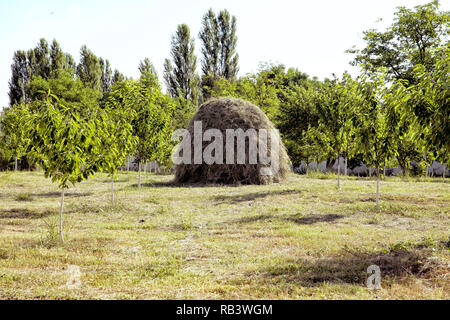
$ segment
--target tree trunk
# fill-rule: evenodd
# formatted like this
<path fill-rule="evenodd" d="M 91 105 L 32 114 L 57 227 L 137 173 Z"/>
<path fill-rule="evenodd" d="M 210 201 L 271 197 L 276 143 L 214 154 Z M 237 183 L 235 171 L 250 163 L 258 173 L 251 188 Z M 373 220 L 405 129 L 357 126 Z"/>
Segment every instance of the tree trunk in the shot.
<path fill-rule="evenodd" d="M 348 159 L 346 156 L 345 160 L 345 164 L 344 175 L 347 176 L 347 163 Z"/>
<path fill-rule="evenodd" d="M 138 188 L 141 188 L 141 161 L 139 161 L 138 165 L 138 169 L 139 173 L 138 176 Z"/>
<path fill-rule="evenodd" d="M 130 167 L 130 157 L 128 157 L 127 160 L 127 171 L 129 171 Z"/>
<path fill-rule="evenodd" d="M 60 214 L 60 222 L 59 226 L 60 236 L 61 242 L 64 243 L 63 230 L 63 215 L 64 197 L 64 193 L 65 189 L 63 188 L 61 192 L 61 197 Z"/>
<path fill-rule="evenodd" d="M 376 171 L 377 176 L 376 180 L 377 178 L 376 187 L 376 207 L 378 211 L 379 207 L 379 167 L 377 164 Z"/>
<path fill-rule="evenodd" d="M 446 164 L 444 164 L 443 167 L 443 177 L 442 175 L 443 179 L 445 179 L 446 173 Z"/>
<path fill-rule="evenodd" d="M 348 168 L 348 156 L 349 158 L 348 153 L 348 142 L 347 144 L 346 152 L 345 163 L 345 175 L 346 177 L 348 173 L 347 170 L 348 172 L 347 166 Z"/>
<path fill-rule="evenodd" d="M 15 167 L 14 171 L 17 171 L 18 169 L 18 159 L 16 155 L 15 160 Z"/>
<path fill-rule="evenodd" d="M 337 160 L 338 166 L 338 174 L 337 181 L 338 189 L 340 189 L 340 152 L 338 149 L 338 162 Z"/>
<path fill-rule="evenodd" d="M 112 193 L 111 196 L 111 200 L 112 208 L 114 208 L 114 176 L 113 174 L 112 179 L 111 189 Z"/>
<path fill-rule="evenodd" d="M 427 179 L 428 175 L 428 167 L 426 164 L 425 172 L 425 176 Z"/>

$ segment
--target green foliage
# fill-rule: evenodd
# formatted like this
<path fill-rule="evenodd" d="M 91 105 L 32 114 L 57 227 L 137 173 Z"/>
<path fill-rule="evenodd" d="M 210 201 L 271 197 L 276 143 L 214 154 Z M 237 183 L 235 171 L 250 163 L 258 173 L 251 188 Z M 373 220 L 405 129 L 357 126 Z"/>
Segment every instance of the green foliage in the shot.
<path fill-rule="evenodd" d="M 334 151 L 334 155 L 339 157 L 342 151 L 349 145 L 353 127 L 352 122 L 355 112 L 354 108 L 357 101 L 357 96 L 356 91 L 357 83 L 351 79 L 350 75 L 344 74 L 342 81 L 335 80 L 321 89 L 318 96 L 317 109 L 319 117 L 319 130 L 325 134 L 329 148 Z"/>
<path fill-rule="evenodd" d="M 19 50 L 14 53 L 13 60 L 11 67 L 12 74 L 9 83 L 9 92 L 10 106 L 21 103 L 26 100 L 25 93 L 25 87 L 28 80 L 27 58 L 25 52 Z"/>
<path fill-rule="evenodd" d="M 138 69 L 141 75 L 141 77 L 145 77 L 147 73 L 149 73 L 153 75 L 153 76 L 157 78 L 158 77 L 156 69 L 153 64 L 150 60 L 149 58 L 145 58 L 142 62 L 141 60 L 138 67 Z"/>
<path fill-rule="evenodd" d="M 102 122 L 105 118 L 101 109 L 91 108 L 82 113 L 66 106 L 54 95 L 49 92 L 46 101 L 40 101 L 36 103 L 36 112 L 29 118 L 27 126 L 27 135 L 30 139 L 30 150 L 28 154 L 32 160 L 42 168 L 46 177 L 50 177 L 54 181 L 58 181 L 61 188 L 68 188 L 70 183 L 74 184 L 83 180 L 94 174 L 101 159 L 103 127 Z"/>
<path fill-rule="evenodd" d="M 45 101 L 47 97 L 47 93 L 49 90 L 60 99 L 61 103 L 69 107 L 73 107 L 78 109 L 84 106 L 88 106 L 92 107 L 98 104 L 101 94 L 99 91 L 85 86 L 80 79 L 74 79 L 72 74 L 67 70 L 60 70 L 56 78 L 45 79 L 40 76 L 36 76 L 33 80 L 28 83 L 26 89 L 28 95 L 32 101 Z"/>
<path fill-rule="evenodd" d="M 184 24 L 178 25 L 176 33 L 172 36 L 171 47 L 171 60 L 166 59 L 164 65 L 164 79 L 169 93 L 171 97 L 180 97 L 197 104 L 199 100 L 199 86 L 200 80 L 196 71 L 197 58 L 194 53 L 195 49 L 194 42 L 194 38 L 190 38 L 190 30 L 188 26 Z"/>
<path fill-rule="evenodd" d="M 0 147 L 4 156 L 8 154 L 14 157 L 19 158 L 25 155 L 29 142 L 30 137 L 27 133 L 27 122 L 30 115 L 29 105 L 22 103 L 8 108 L 3 109 L 0 119 Z"/>
<path fill-rule="evenodd" d="M 61 49 L 57 41 L 53 40 L 50 51 L 50 76 L 54 78 L 54 77 L 58 77 L 60 71 L 65 69 L 65 55 Z"/>
<path fill-rule="evenodd" d="M 204 99 L 211 97 L 211 93 L 207 89 L 216 86 L 215 82 L 222 79 L 233 81 L 237 76 L 239 70 L 238 63 L 238 55 L 236 51 L 237 42 L 236 31 L 236 20 L 235 16 L 231 16 L 227 10 L 221 10 L 217 16 L 211 8 L 202 18 L 202 27 L 199 33 L 199 37 L 201 41 L 202 45 L 201 51 L 202 55 L 201 67 L 202 71 L 202 93 Z"/>
<path fill-rule="evenodd" d="M 102 84 L 101 78 L 102 76 L 102 71 L 99 59 L 85 46 L 82 46 L 80 52 L 81 59 L 76 71 L 77 75 L 84 84 L 90 88 L 101 92 Z"/>
<path fill-rule="evenodd" d="M 449 162 L 450 140 L 450 81 L 449 77 L 450 71 L 450 48 L 444 48 L 439 56 L 433 71 L 426 71 L 425 65 L 417 65 L 414 69 L 414 75 L 418 79 L 418 83 L 409 88 L 410 99 L 405 111 L 414 115 L 414 122 L 421 130 L 416 132 L 416 139 L 423 140 L 425 148 L 429 151 L 443 163 Z"/>
<path fill-rule="evenodd" d="M 111 96 L 110 105 L 119 107 L 126 112 L 129 110 L 134 110 L 134 115 L 131 121 L 133 136 L 137 138 L 137 143 L 134 151 L 140 161 L 144 162 L 153 160 L 158 162 L 163 165 L 168 165 L 170 161 L 170 154 L 173 144 L 171 140 L 175 110 L 175 105 L 172 99 L 166 95 L 163 95 L 159 86 L 155 78 L 151 79 L 150 73 L 148 77 L 142 78 L 136 81 L 132 80 L 128 80 L 115 86 Z"/>
<path fill-rule="evenodd" d="M 357 115 L 355 122 L 356 135 L 359 147 L 362 151 L 364 156 L 364 162 L 369 166 L 374 166 L 378 168 L 391 159 L 396 155 L 399 136 L 398 124 L 399 122 L 398 106 L 402 101 L 402 97 L 401 90 L 395 86 L 388 88 L 386 85 L 386 78 L 384 73 L 372 74 L 369 78 L 365 78 L 360 82 L 361 94 L 361 99 L 356 111 Z"/>
<path fill-rule="evenodd" d="M 101 75 L 102 91 L 104 94 L 109 92 L 111 90 L 112 80 L 112 72 L 109 61 L 107 59 L 103 61 L 103 58 L 100 58 L 99 60 L 101 72 L 103 73 Z"/>
<path fill-rule="evenodd" d="M 450 20 L 450 15 L 448 11 L 439 11 L 439 0 L 434 0 L 427 4 L 417 6 L 413 9 L 402 7 L 397 8 L 393 23 L 386 31 L 382 32 L 375 30 L 369 30 L 364 32 L 363 38 L 366 42 L 366 46 L 363 50 L 352 49 L 347 51 L 356 55 L 352 63 L 354 65 L 362 65 L 366 71 L 374 72 L 381 67 L 386 68 L 388 79 L 404 79 L 412 83 L 416 82 L 413 70 L 415 65 L 420 64 L 424 66 L 427 71 L 432 70 L 435 63 L 435 50 L 442 45 L 449 33 L 448 24 Z"/>

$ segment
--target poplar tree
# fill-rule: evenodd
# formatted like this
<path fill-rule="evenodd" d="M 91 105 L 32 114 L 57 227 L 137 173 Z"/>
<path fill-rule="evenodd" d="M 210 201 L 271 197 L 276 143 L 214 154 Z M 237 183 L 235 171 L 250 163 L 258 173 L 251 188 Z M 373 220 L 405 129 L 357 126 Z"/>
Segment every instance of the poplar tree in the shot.
<path fill-rule="evenodd" d="M 157 73 L 156 69 L 150 59 L 146 57 L 143 61 L 140 61 L 138 68 L 139 72 L 140 72 L 142 78 L 143 75 L 144 77 L 146 73 L 149 73 L 155 76 L 156 77 L 158 76 Z"/>
<path fill-rule="evenodd" d="M 103 60 L 103 58 L 100 58 L 99 60 L 101 72 L 101 74 L 102 92 L 108 92 L 111 90 L 112 82 L 112 72 L 110 64 L 108 60 L 107 59 Z"/>
<path fill-rule="evenodd" d="M 102 77 L 102 72 L 99 59 L 94 55 L 92 51 L 88 49 L 85 45 L 83 45 L 80 52 L 81 58 L 76 71 L 77 75 L 84 84 L 89 87 L 96 90 L 101 91 L 102 86 L 101 75 Z"/>
<path fill-rule="evenodd" d="M 57 78 L 61 70 L 65 68 L 66 61 L 65 60 L 65 55 L 61 49 L 61 48 L 56 40 L 53 40 L 50 50 L 50 77 L 55 78 Z"/>
<path fill-rule="evenodd" d="M 9 83 L 9 91 L 10 107 L 23 101 L 27 101 L 25 89 L 28 79 L 27 57 L 25 52 L 20 50 L 15 52 L 13 58 L 13 62 L 11 66 L 11 70 L 12 74 Z"/>
<path fill-rule="evenodd" d="M 202 83 L 203 95 L 207 98 L 210 94 L 209 89 L 214 87 L 215 83 L 220 77 L 232 81 L 236 78 L 239 70 L 238 63 L 238 55 L 236 51 L 237 42 L 236 31 L 236 20 L 235 16 L 231 16 L 227 10 L 221 10 L 217 16 L 211 8 L 202 18 L 202 27 L 199 35 L 202 45 L 201 51 L 202 55 L 201 67 L 202 69 Z"/>
<path fill-rule="evenodd" d="M 195 52 L 194 38 L 191 38 L 189 28 L 186 24 L 182 24 L 177 26 L 177 30 L 172 37 L 171 46 L 171 60 L 166 59 L 164 63 L 164 78 L 169 94 L 173 97 L 180 97 L 191 101 L 196 104 L 198 103 L 199 95 L 199 88 L 198 88 L 200 80 L 196 72 L 197 60 Z"/>

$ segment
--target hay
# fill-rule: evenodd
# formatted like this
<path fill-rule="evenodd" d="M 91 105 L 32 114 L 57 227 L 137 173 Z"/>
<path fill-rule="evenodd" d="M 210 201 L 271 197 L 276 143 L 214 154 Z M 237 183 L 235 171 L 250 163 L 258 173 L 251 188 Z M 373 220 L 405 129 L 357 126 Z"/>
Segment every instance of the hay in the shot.
<path fill-rule="evenodd" d="M 274 173 L 270 175 L 261 175 L 261 167 L 270 167 L 270 165 L 261 164 L 259 156 L 256 164 L 249 164 L 249 139 L 245 138 L 245 164 L 238 164 L 236 161 L 237 153 L 234 154 L 235 159 L 234 164 L 226 164 L 226 129 L 241 129 L 245 131 L 252 128 L 256 130 L 265 129 L 269 130 L 275 128 L 274 126 L 260 108 L 244 100 L 233 98 L 218 98 L 209 100 L 200 106 L 191 120 L 187 129 L 193 138 L 194 134 L 194 121 L 202 121 L 202 133 L 208 129 L 218 129 L 222 132 L 223 138 L 223 164 L 194 164 L 193 160 L 194 156 L 194 146 L 193 139 L 191 139 L 192 157 L 192 164 L 180 164 L 176 166 L 175 183 L 206 183 L 229 184 L 267 184 L 284 180 L 291 169 L 291 164 L 285 147 L 278 134 L 276 135 L 279 145 L 279 169 Z M 267 147 L 267 154 L 271 156 L 271 141 L 269 136 Z M 207 141 L 203 141 L 202 147 L 203 151 L 211 142 Z M 234 150 L 237 151 L 237 139 L 234 139 Z"/>

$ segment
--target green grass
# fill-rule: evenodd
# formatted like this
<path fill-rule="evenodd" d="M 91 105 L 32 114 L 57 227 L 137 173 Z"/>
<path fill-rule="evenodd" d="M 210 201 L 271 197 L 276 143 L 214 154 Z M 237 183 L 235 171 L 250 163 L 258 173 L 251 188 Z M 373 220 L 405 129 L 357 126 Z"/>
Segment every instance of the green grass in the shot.
<path fill-rule="evenodd" d="M 333 175 L 290 176 L 286 183 L 264 186 L 190 186 L 178 187 L 167 184 L 173 176 L 143 175 L 143 188 L 137 189 L 137 173 L 120 173 L 115 185 L 116 206 L 112 208 L 110 202 L 110 179 L 105 175 L 99 174 L 66 192 L 64 220 L 66 244 L 60 245 L 57 227 L 60 196 L 56 185 L 37 172 L 0 172 L 0 299 L 323 299 L 450 299 L 449 265 L 450 259 L 449 217 L 450 199 L 449 184 L 441 179 L 387 178 L 381 183 L 381 210 L 375 208 L 375 181 L 368 178 L 343 177 L 341 190 L 337 190 Z M 382 272 L 381 289 L 373 291 L 366 288 L 367 266 L 377 264 Z M 80 287 L 69 286 L 71 265 L 79 266 L 81 272 Z"/>

